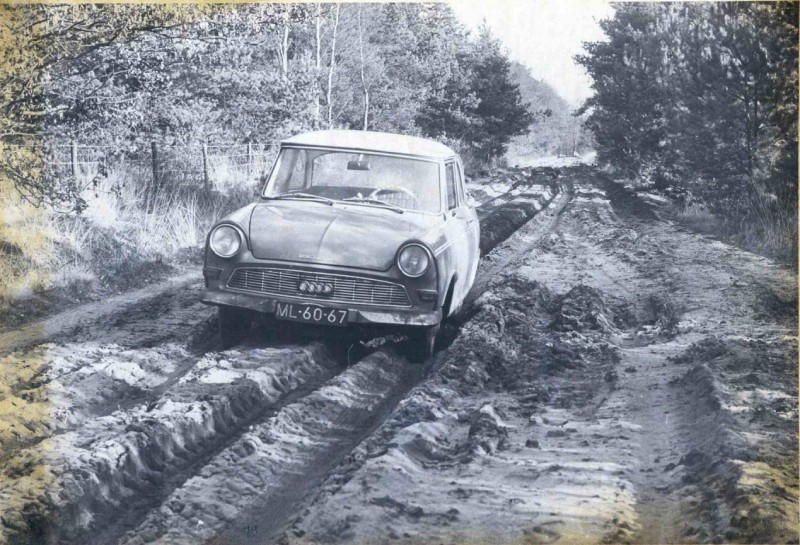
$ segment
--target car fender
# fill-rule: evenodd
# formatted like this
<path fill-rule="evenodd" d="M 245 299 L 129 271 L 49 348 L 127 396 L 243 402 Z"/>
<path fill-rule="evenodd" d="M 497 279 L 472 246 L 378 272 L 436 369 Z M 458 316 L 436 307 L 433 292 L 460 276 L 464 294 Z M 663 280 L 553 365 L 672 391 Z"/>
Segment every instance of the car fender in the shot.
<path fill-rule="evenodd" d="M 427 246 L 431 252 L 436 267 L 437 275 L 437 289 L 438 295 L 437 304 L 437 308 L 443 308 L 447 290 L 450 285 L 450 281 L 456 273 L 453 267 L 452 260 L 447 258 L 448 251 L 442 252 L 440 249 L 446 246 L 448 241 L 445 236 L 445 222 L 439 222 L 421 236 L 419 240 Z"/>
<path fill-rule="evenodd" d="M 250 215 L 251 215 L 256 203 L 251 203 L 228 214 L 217 221 L 208 231 L 205 238 L 205 243 L 204 264 L 208 264 L 209 241 L 214 229 L 220 225 L 229 224 L 239 229 L 244 235 L 244 243 L 248 250 L 250 250 L 250 240 L 249 231 Z"/>

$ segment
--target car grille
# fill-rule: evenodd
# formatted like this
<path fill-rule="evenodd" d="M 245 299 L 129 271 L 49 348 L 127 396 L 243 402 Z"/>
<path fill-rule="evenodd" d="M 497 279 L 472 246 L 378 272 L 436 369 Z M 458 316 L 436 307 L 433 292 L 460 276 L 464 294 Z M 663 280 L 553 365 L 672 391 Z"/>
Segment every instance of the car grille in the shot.
<path fill-rule="evenodd" d="M 345 275 L 312 273 L 303 271 L 274 268 L 237 268 L 226 283 L 229 288 L 259 293 L 335 302 L 404 307 L 411 305 L 404 287 L 395 283 Z M 334 284 L 333 295 L 298 293 L 298 286 L 301 281 L 325 282 Z"/>

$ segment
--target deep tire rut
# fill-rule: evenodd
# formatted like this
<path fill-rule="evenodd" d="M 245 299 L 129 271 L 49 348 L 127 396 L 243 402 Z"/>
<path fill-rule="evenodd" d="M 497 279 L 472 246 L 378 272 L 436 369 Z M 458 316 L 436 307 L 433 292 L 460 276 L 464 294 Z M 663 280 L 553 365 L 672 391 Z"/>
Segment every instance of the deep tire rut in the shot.
<path fill-rule="evenodd" d="M 83 537 L 81 541 L 89 545 L 102 545 L 118 542 L 125 532 L 135 529 L 155 506 L 162 503 L 192 477 L 238 440 L 240 436 L 248 430 L 261 425 L 285 408 L 298 402 L 315 391 L 337 374 L 344 371 L 344 367 L 334 363 L 310 376 L 303 382 L 280 385 L 273 381 L 272 385 L 276 392 L 283 391 L 277 399 L 259 392 L 251 403 L 233 411 L 235 418 L 230 425 L 226 425 L 225 415 L 210 417 L 214 422 L 214 434 L 194 448 L 185 444 L 181 446 L 191 454 L 181 457 L 178 465 L 172 465 L 167 472 L 162 469 L 159 482 L 152 479 L 144 480 L 151 485 L 149 489 L 137 488 L 137 495 L 125 504 L 124 511 L 104 517 L 116 521 L 110 527 Z M 149 458 L 162 461 L 164 454 L 156 443 L 143 448 Z"/>
<path fill-rule="evenodd" d="M 214 457 L 194 476 L 177 489 L 156 509 L 149 514 L 138 528 L 123 539 L 121 543 L 195 543 L 210 539 L 226 528 L 237 535 L 236 542 L 254 532 L 258 540 L 281 526 L 283 509 L 298 502 L 315 483 L 313 476 L 324 477 L 326 467 L 337 463 L 402 395 L 418 377 L 419 370 L 381 350 L 368 356 L 299 400 L 284 407 L 273 416 L 251 427 L 233 443 Z M 275 501 L 281 508 L 262 512 L 262 507 Z M 252 508 L 259 514 L 255 532 L 252 514 L 247 516 Z"/>
<path fill-rule="evenodd" d="M 681 275 L 669 257 L 678 248 L 624 190 L 602 189 L 602 176 L 586 165 L 564 169 L 559 184 L 530 170 L 519 170 L 508 192 L 485 200 L 480 210 L 483 259 L 461 323 L 452 327 L 432 369 L 411 366 L 395 351 L 403 345 L 391 339 L 348 362 L 336 343 L 298 338 L 283 346 L 254 333 L 232 350 L 218 351 L 212 310 L 197 304 L 197 286 L 190 283 L 163 295 L 105 310 L 103 321 L 65 320 L 50 345 L 9 351 L 0 362 L 9 369 L 32 356 L 56 358 L 21 376 L 10 395 L 54 411 L 53 423 L 19 422 L 33 431 L 4 452 L 13 478 L 0 485 L 0 499 L 21 499 L 21 506 L 4 505 L 3 524 L 15 535 L 39 544 L 45 535 L 62 543 L 127 544 L 263 543 L 274 540 L 351 541 L 361 535 L 373 515 L 392 518 L 386 538 L 414 536 L 415 525 L 443 539 L 455 539 L 449 524 L 473 517 L 495 532 L 522 531 L 530 541 L 577 540 L 576 527 L 592 540 L 628 542 L 705 541 L 748 534 L 725 527 L 733 512 L 725 503 L 703 512 L 685 498 L 692 493 L 710 495 L 718 484 L 703 465 L 687 455 L 702 450 L 687 431 L 691 415 L 681 408 L 691 402 L 674 387 L 688 371 L 669 363 L 704 336 L 685 321 L 688 313 L 702 314 L 709 305 L 669 307 L 663 299 L 673 289 L 708 291 L 705 281 Z M 407 498 L 392 497 L 393 488 L 367 501 L 363 518 L 350 514 L 332 526 L 314 525 L 337 517 L 336 497 L 360 506 L 354 483 L 385 479 L 384 457 L 413 474 L 412 466 L 423 468 L 418 480 L 430 483 L 430 512 Z M 49 473 L 32 484 L 26 468 L 41 461 L 50 464 Z M 469 473 L 504 484 L 494 493 L 470 478 Z M 506 508 L 507 525 L 495 524 L 489 513 Z M 695 479 L 691 492 L 674 484 L 679 479 Z M 445 497 L 435 496 L 452 481 L 461 483 Z M 721 457 L 737 444 L 720 440 Z M 731 423 L 711 432 L 728 438 Z M 544 509 L 557 503 L 564 508 L 556 514 Z M 537 493 L 521 500 L 530 484 Z"/>
<path fill-rule="evenodd" d="M 795 276 L 767 260 L 675 228 L 648 215 L 626 192 L 604 191 L 604 175 L 590 169 L 573 169 L 570 180 L 576 184 L 550 207 L 558 212 L 522 228 L 487 255 L 467 321 L 439 357 L 433 370 L 327 480 L 318 494 L 281 537 L 284 543 L 484 542 L 577 543 L 798 542 L 797 416 L 796 313 L 768 314 L 778 301 L 796 301 Z"/>

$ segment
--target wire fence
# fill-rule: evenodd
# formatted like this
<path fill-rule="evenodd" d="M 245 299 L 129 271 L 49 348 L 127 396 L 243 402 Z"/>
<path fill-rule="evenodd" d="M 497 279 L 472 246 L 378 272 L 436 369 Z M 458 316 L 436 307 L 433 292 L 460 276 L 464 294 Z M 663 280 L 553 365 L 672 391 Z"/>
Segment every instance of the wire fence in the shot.
<path fill-rule="evenodd" d="M 166 185 L 192 185 L 208 191 L 231 185 L 252 183 L 266 176 L 277 153 L 277 146 L 252 143 L 231 143 L 165 144 L 154 141 L 147 145 L 107 145 L 89 144 L 73 141 L 67 144 L 46 145 L 42 150 L 45 164 L 52 176 L 72 176 L 82 178 L 91 178 L 114 171 L 136 171 L 140 179 L 157 190 Z"/>

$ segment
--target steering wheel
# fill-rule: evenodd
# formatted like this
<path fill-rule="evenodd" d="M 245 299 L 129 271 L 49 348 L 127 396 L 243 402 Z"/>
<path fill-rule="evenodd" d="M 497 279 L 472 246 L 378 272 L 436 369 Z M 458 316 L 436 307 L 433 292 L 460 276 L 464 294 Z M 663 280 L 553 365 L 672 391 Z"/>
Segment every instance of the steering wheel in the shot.
<path fill-rule="evenodd" d="M 384 187 L 373 190 L 370 194 L 368 198 L 373 199 L 377 199 L 377 197 L 380 193 L 387 192 L 403 193 L 407 195 L 414 200 L 419 200 L 415 193 L 406 188 L 402 187 Z"/>

